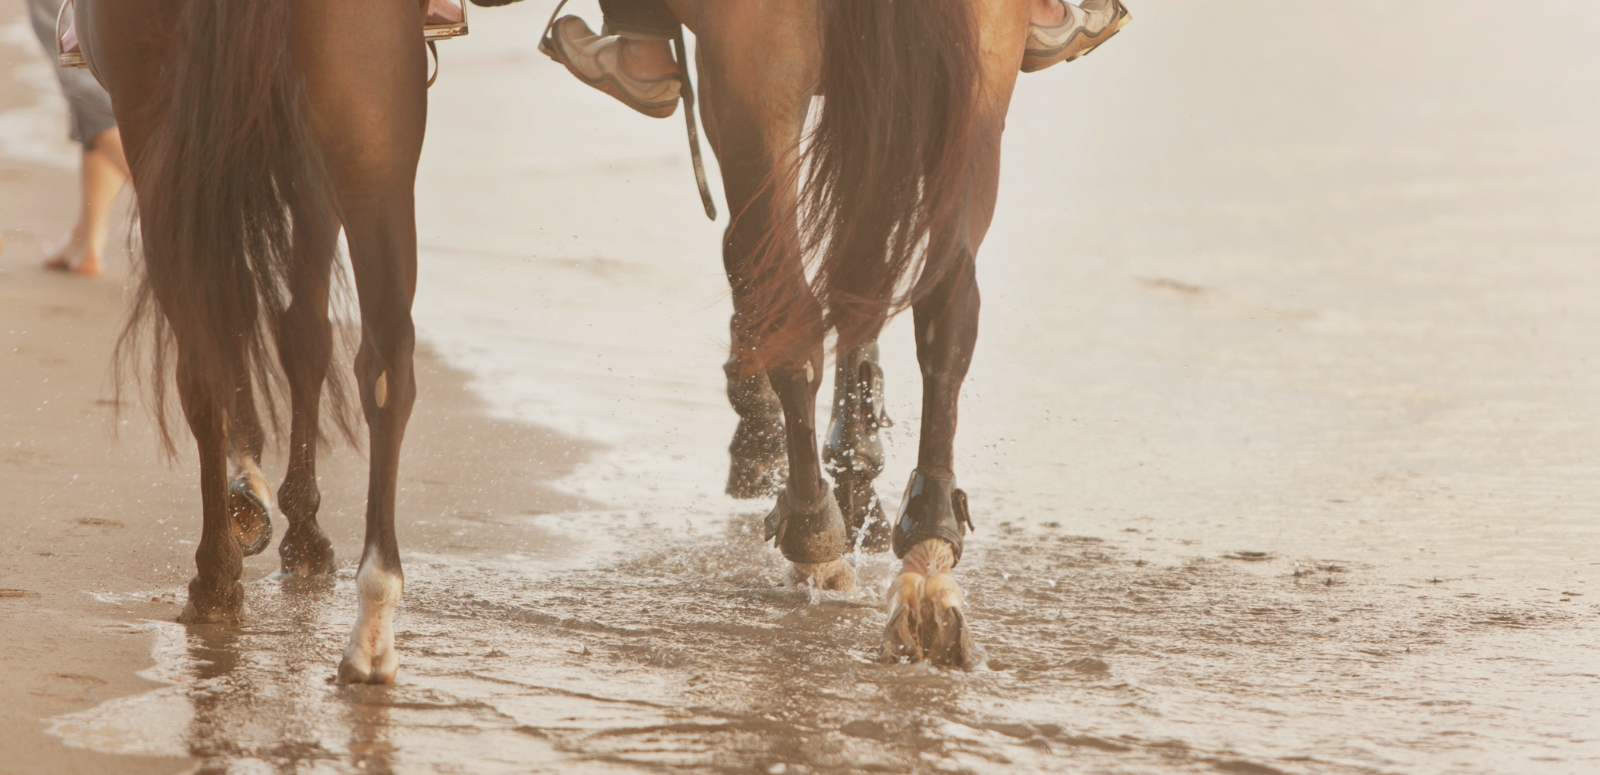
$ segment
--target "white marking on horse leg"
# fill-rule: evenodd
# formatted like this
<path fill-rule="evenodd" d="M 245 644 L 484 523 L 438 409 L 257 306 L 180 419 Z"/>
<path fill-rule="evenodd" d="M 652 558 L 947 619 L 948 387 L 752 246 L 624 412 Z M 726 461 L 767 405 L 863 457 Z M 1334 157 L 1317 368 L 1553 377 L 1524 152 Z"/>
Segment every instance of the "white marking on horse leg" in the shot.
<path fill-rule="evenodd" d="M 376 381 L 374 387 L 374 396 L 377 407 L 381 409 L 386 406 L 387 398 L 387 370 L 381 372 Z"/>
<path fill-rule="evenodd" d="M 359 610 L 350 641 L 338 670 L 338 680 L 342 683 L 393 683 L 398 666 L 398 656 L 395 650 L 392 623 L 393 613 L 403 593 L 404 581 L 400 574 L 386 568 L 374 549 L 370 548 L 363 558 L 357 577 Z"/>

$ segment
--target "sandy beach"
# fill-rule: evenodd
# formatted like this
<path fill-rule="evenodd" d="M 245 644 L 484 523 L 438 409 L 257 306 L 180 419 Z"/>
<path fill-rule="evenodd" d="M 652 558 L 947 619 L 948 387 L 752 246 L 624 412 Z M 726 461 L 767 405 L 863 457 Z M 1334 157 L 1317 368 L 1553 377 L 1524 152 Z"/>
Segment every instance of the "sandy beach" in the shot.
<path fill-rule="evenodd" d="M 980 260 L 984 334 L 963 397 L 957 466 L 978 523 L 959 573 L 988 664 L 968 674 L 873 662 L 891 562 L 858 556 L 859 595 L 821 595 L 782 586 L 783 564 L 757 537 L 766 504 L 721 494 L 732 415 L 721 392 L 728 300 L 717 254 L 721 227 L 699 214 L 678 117 L 661 123 L 628 114 L 534 50 L 549 3 L 472 10 L 473 34 L 444 44 L 419 180 L 418 400 L 401 467 L 399 530 L 408 587 L 395 624 L 403 662 L 395 687 L 339 687 L 329 682 L 352 617 L 367 464 L 356 449 L 322 458 L 323 521 L 341 560 L 337 576 L 308 584 L 278 579 L 276 550 L 246 560 L 247 622 L 235 628 L 176 625 L 200 526 L 192 449 L 166 461 L 135 395 L 118 407 L 109 367 L 127 293 L 128 257 L 114 250 L 106 279 L 86 282 L 37 270 L 41 247 L 67 232 L 76 207 L 73 158 L 36 44 L 15 8 L 0 11 L 0 582 L 0 774 L 47 772 L 1247 773 L 1251 775 L 1589 772 L 1600 766 L 1600 412 L 1600 261 L 1595 39 L 1600 10 L 1565 0 L 1556 15 L 1507 15 L 1494 3 L 1425 4 L 1141 1 L 1131 27 L 1089 59 L 1022 79 L 1008 124 L 1001 204 Z M 915 456 L 919 384 L 906 320 L 884 332 L 891 459 L 878 491 L 892 509 Z"/>

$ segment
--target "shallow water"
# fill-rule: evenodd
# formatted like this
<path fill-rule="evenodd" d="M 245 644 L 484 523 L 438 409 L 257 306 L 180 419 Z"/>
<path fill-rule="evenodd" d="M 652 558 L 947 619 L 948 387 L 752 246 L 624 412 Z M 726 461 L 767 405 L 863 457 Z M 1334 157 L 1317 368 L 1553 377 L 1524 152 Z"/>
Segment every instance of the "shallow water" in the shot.
<path fill-rule="evenodd" d="M 959 573 L 989 666 L 968 674 L 873 663 L 888 561 L 862 557 L 860 597 L 781 589 L 782 562 L 754 539 L 762 505 L 720 495 L 732 418 L 720 384 L 727 308 L 715 227 L 700 216 L 678 122 L 640 119 L 577 84 L 533 49 L 544 7 L 476 11 L 472 36 L 446 45 L 419 185 L 423 250 L 418 328 L 501 414 L 607 445 L 560 486 L 605 511 L 511 517 L 584 546 L 561 558 L 463 557 L 432 546 L 409 546 L 398 687 L 339 687 L 328 683 L 354 609 L 350 572 L 323 586 L 264 580 L 251 586 L 251 623 L 237 631 L 150 623 L 164 689 L 53 721 L 63 739 L 107 751 L 191 753 L 214 771 L 498 771 L 1445 772 L 1582 772 L 1600 768 L 1600 429 L 1593 398 L 1600 389 L 1600 250 L 1596 86 L 1590 43 L 1600 32 L 1600 9 L 1570 0 L 1521 16 L 1484 1 L 1438 4 L 1237 2 L 1224 5 L 1144 0 L 1131 27 L 1094 57 L 1022 80 L 1009 126 L 1002 203 L 981 259 L 984 329 L 964 398 L 958 459 L 978 525 Z M 893 459 L 879 491 L 895 503 L 915 453 L 917 373 L 903 320 L 884 333 Z"/>
<path fill-rule="evenodd" d="M 1402 771 L 1582 771 L 1600 765 L 1593 698 L 1600 681 L 1592 640 L 1596 603 L 1551 595 L 1514 598 L 1464 592 L 1457 583 L 1384 583 L 1356 564 L 1320 563 L 1283 574 L 1284 563 L 1268 559 L 1197 558 L 1178 564 L 1149 563 L 1110 542 L 1046 528 L 1005 527 L 962 566 L 974 624 L 990 655 L 987 668 L 968 673 L 876 664 L 874 635 L 885 622 L 874 595 L 815 595 L 771 586 L 783 571 L 771 551 L 756 541 L 754 515 L 722 534 L 678 540 L 605 567 L 533 574 L 518 566 L 411 555 L 406 600 L 397 624 L 406 664 L 395 688 L 339 687 L 330 681 L 353 611 L 353 573 L 322 583 L 267 579 L 250 586 L 252 623 L 239 629 L 149 623 L 164 645 L 156 674 L 174 686 L 53 721 L 56 734 L 97 748 L 197 756 L 204 771 L 687 771 L 850 772 L 889 771 L 1058 772 L 1067 767 L 1106 772 L 1360 773 Z M 881 589 L 890 565 L 879 557 L 861 563 L 863 580 Z"/>

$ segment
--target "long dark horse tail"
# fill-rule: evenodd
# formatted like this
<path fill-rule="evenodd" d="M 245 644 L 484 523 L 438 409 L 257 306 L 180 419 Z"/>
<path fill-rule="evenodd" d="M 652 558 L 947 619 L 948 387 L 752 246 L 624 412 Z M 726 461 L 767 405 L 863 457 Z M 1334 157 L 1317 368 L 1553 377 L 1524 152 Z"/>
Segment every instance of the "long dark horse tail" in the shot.
<path fill-rule="evenodd" d="M 875 339 L 888 317 L 928 295 L 948 273 L 964 266 L 961 238 L 976 144 L 974 131 L 980 78 L 979 32 L 969 0 L 826 0 L 819 4 L 822 57 L 818 92 L 823 100 L 800 158 L 799 245 L 772 234 L 765 254 L 768 261 L 786 248 L 800 251 L 812 268 L 811 290 L 824 311 L 820 322 L 797 301 L 780 297 L 771 271 L 759 271 L 753 276 L 759 313 L 751 319 L 756 369 L 802 359 L 819 326 L 836 331 L 841 352 Z"/>
<path fill-rule="evenodd" d="M 156 129 L 132 162 L 138 183 L 142 266 L 140 287 L 131 317 L 119 341 L 120 365 L 137 360 L 146 328 L 152 331 L 153 408 L 167 449 L 172 450 L 166 397 L 172 366 L 198 394 L 210 397 L 224 418 L 237 417 L 243 400 L 260 400 L 276 426 L 274 388 L 278 384 L 274 340 L 288 300 L 286 281 L 293 258 L 293 226 L 288 204 L 294 199 L 308 206 L 326 206 L 324 174 L 306 121 L 302 79 L 290 56 L 288 0 L 188 0 L 159 95 L 143 108 L 154 111 Z"/>

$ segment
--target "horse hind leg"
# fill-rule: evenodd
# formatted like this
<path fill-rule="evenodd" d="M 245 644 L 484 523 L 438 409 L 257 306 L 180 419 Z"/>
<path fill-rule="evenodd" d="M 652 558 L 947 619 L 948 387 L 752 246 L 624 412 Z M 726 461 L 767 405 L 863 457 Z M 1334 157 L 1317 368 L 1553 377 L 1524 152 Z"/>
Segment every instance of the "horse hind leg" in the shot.
<path fill-rule="evenodd" d="M 355 360 L 356 387 L 369 434 L 369 464 L 364 546 L 356 579 L 358 611 L 335 678 L 342 683 L 389 683 L 395 680 L 399 664 L 392 619 L 403 595 L 405 583 L 395 525 L 398 470 L 405 431 L 416 399 L 414 368 L 415 331 L 411 311 L 418 276 L 414 188 L 427 117 L 427 49 L 416 44 L 417 4 L 293 0 L 295 46 L 308 102 L 316 107 L 312 127 L 331 186 L 332 201 L 345 228 L 360 310 L 361 340 Z"/>
<path fill-rule="evenodd" d="M 333 353 L 333 328 L 328 316 L 330 278 L 339 224 L 329 209 L 297 205 L 294 209 L 296 259 L 289 278 L 291 299 L 279 326 L 278 353 L 288 381 L 292 407 L 289 460 L 285 479 L 279 490 L 279 504 L 289 524 L 279 548 L 282 571 L 290 576 L 310 576 L 333 573 L 336 568 L 333 545 L 317 522 L 321 496 L 316 477 L 316 457 L 320 440 L 320 404 Z"/>
<path fill-rule="evenodd" d="M 196 442 L 199 456 L 203 520 L 201 537 L 195 555 L 197 574 L 190 582 L 188 600 L 179 620 L 186 623 L 203 623 L 238 620 L 243 610 L 243 588 L 240 582 L 243 568 L 243 551 L 232 525 L 228 479 L 228 443 L 225 414 L 202 375 L 203 366 L 192 356 L 180 354 L 176 371 L 177 390 L 186 418 Z"/>
<path fill-rule="evenodd" d="M 845 521 L 847 546 L 873 552 L 886 551 L 889 544 L 889 526 L 873 484 L 883 470 L 885 459 L 881 430 L 891 425 L 884 408 L 884 383 L 877 342 L 840 355 L 835 371 L 832 416 L 823 455 L 824 462 L 835 484 L 834 492 Z"/>

